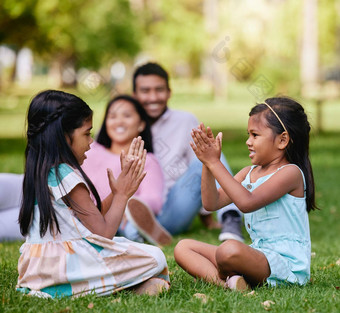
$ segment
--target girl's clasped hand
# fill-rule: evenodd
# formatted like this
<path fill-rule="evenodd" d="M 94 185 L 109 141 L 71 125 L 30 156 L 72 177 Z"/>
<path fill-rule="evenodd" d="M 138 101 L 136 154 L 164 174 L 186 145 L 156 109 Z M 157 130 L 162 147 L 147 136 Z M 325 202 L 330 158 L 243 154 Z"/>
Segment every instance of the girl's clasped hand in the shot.
<path fill-rule="evenodd" d="M 193 129 L 191 135 L 193 140 L 190 144 L 197 157 L 201 162 L 205 164 L 210 162 L 211 163 L 221 160 L 220 159 L 222 144 L 222 134 L 223 133 L 219 132 L 215 139 L 210 127 L 205 128 L 204 124 L 202 123 L 195 129 Z"/>

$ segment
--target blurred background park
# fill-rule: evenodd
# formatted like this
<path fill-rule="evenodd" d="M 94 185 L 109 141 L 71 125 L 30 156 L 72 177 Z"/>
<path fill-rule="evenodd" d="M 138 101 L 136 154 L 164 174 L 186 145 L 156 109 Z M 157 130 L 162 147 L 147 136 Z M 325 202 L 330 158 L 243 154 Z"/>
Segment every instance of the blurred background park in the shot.
<path fill-rule="evenodd" d="M 157 61 L 170 72 L 173 95 L 170 102 L 171 107 L 191 111 L 201 120 L 216 128 L 245 128 L 250 107 L 268 97 L 281 94 L 296 98 L 306 107 L 315 131 L 338 131 L 340 114 L 339 86 L 340 76 L 340 0 L 242 0 L 176 0 L 172 1 L 136 0 L 17 0 L 1 0 L 0 8 L 0 138 L 13 138 L 22 137 L 24 133 L 24 118 L 29 101 L 39 90 L 51 88 L 73 92 L 85 99 L 95 112 L 94 128 L 98 128 L 106 102 L 117 93 L 131 93 L 131 77 L 135 67 L 147 61 Z"/>
<path fill-rule="evenodd" d="M 24 169 L 25 129 L 25 116 L 30 99 L 40 90 L 52 88 L 64 90 L 76 94 L 84 99 L 94 111 L 94 137 L 101 123 L 106 104 L 110 98 L 119 93 L 132 93 L 132 72 L 139 65 L 148 61 L 157 61 L 169 71 L 172 94 L 169 105 L 173 108 L 190 111 L 215 131 L 224 131 L 223 149 L 234 172 L 250 164 L 246 145 L 248 112 L 253 105 L 269 97 L 281 94 L 294 97 L 304 106 L 312 125 L 311 156 L 315 173 L 320 206 L 327 209 L 322 214 L 332 220 L 329 210 L 338 216 L 337 178 L 340 168 L 339 148 L 340 144 L 340 0 L 241 0 L 158 0 L 19 0 L 1 0 L 0 8 L 0 172 L 22 173 Z"/>
<path fill-rule="evenodd" d="M 340 0 L 242 0 L 176 0 L 172 1 L 134 0 L 22 0 L 18 1 L 2 0 L 0 4 L 0 142 L 0 172 L 23 172 L 25 138 L 25 116 L 30 99 L 39 91 L 45 89 L 60 89 L 76 94 L 84 99 L 94 111 L 94 135 L 99 128 L 107 101 L 117 93 L 132 93 L 131 80 L 135 67 L 148 61 L 157 61 L 170 72 L 172 93 L 169 105 L 174 108 L 193 112 L 198 118 L 216 130 L 224 130 L 228 158 L 235 171 L 249 163 L 245 146 L 247 115 L 252 105 L 269 97 L 282 94 L 296 98 L 305 107 L 313 127 L 312 131 L 315 136 L 332 133 L 332 145 L 339 148 L 340 113 Z M 232 155 L 236 149 L 231 143 L 234 139 L 241 144 L 244 159 Z"/>
<path fill-rule="evenodd" d="M 39 91 L 45 89 L 60 89 L 76 94 L 84 99 L 94 111 L 94 135 L 99 128 L 107 101 L 117 93 L 132 93 L 131 79 L 135 67 L 148 61 L 157 61 L 170 72 L 172 93 L 169 105 L 173 108 L 190 111 L 216 131 L 221 129 L 225 135 L 224 149 L 235 172 L 249 163 L 245 143 L 248 112 L 254 104 L 274 95 L 286 95 L 296 98 L 305 107 L 312 125 L 312 131 L 316 144 L 325 147 L 325 137 L 334 150 L 339 148 L 340 115 L 340 0 L 242 0 L 176 0 L 172 1 L 136 0 L 22 0 L 18 1 L 1 0 L 0 8 L 0 172 L 23 173 L 25 138 L 25 116 L 30 99 Z"/>

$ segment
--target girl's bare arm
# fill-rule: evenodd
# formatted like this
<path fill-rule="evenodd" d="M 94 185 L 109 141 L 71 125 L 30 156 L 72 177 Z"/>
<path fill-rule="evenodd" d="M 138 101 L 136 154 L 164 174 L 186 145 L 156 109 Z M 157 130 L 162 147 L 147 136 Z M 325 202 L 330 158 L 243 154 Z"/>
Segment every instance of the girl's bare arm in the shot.
<path fill-rule="evenodd" d="M 244 188 L 238 180 L 232 177 L 222 164 L 215 163 L 207 166 L 221 186 L 225 194 L 225 199 L 228 197 L 242 212 L 246 213 L 258 210 L 258 209 L 275 201 L 288 193 L 295 193 L 297 189 L 303 190 L 303 181 L 302 176 L 298 168 L 294 166 L 289 166 L 280 170 L 269 179 L 253 191 L 251 192 Z M 301 197 L 303 196 L 303 192 L 301 192 Z"/>
<path fill-rule="evenodd" d="M 221 148 L 217 139 L 213 138 L 210 128 L 205 129 L 202 123 L 199 128 L 193 130 L 192 137 L 194 141 L 192 145 L 195 153 L 210 172 L 212 176 L 218 181 L 222 189 L 216 193 L 211 186 L 207 190 L 211 191 L 204 194 L 202 189 L 202 199 L 207 199 L 211 202 L 207 204 L 212 209 L 217 209 L 229 203 L 234 202 L 239 209 L 243 212 L 252 212 L 268 204 L 273 202 L 281 197 L 285 194 L 303 190 L 303 183 L 301 174 L 298 168 L 294 166 L 289 166 L 280 170 L 267 181 L 251 192 L 244 188 L 241 183 L 249 169 L 249 167 L 242 170 L 234 177 L 227 171 L 221 162 L 219 157 Z M 202 180 L 208 178 L 202 176 Z M 213 178 L 209 178 L 210 184 Z M 303 196 L 303 191 L 300 195 Z M 211 198 L 209 199 L 207 193 Z"/>
<path fill-rule="evenodd" d="M 128 200 L 138 188 L 146 173 L 143 172 L 145 162 L 145 158 L 141 160 L 137 157 L 135 160 L 131 160 L 126 163 L 125 164 L 122 172 L 117 179 L 114 178 L 112 172 L 108 169 L 108 175 L 112 192 L 112 201 L 109 208 L 106 213 L 102 214 L 94 204 L 91 199 L 88 190 L 84 184 L 78 184 L 69 194 L 71 208 L 75 211 L 77 216 L 85 226 L 92 232 L 107 238 L 112 239 L 115 235 L 121 222 L 122 217 Z"/>

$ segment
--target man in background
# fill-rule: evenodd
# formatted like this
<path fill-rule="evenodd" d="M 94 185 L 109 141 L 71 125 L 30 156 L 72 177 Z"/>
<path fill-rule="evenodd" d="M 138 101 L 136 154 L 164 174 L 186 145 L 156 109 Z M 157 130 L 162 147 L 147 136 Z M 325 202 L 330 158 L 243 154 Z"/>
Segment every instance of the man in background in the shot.
<path fill-rule="evenodd" d="M 165 202 L 161 212 L 157 219 L 172 235 L 186 231 L 197 214 L 200 213 L 202 221 L 209 227 L 214 227 L 212 215 L 202 208 L 201 193 L 201 180 L 202 164 L 196 157 L 190 146 L 192 128 L 198 127 L 199 123 L 195 116 L 188 112 L 173 110 L 168 107 L 168 101 L 171 96 L 168 73 L 157 63 L 148 63 L 136 68 L 133 78 L 133 91 L 134 95 L 144 108 L 150 118 L 154 152 L 160 163 L 163 170 L 165 181 Z M 231 239 L 243 241 L 241 229 L 242 218 L 241 213 L 235 205 L 231 204 L 219 210 L 217 214 L 222 228 L 219 238 L 220 241 Z M 222 152 L 221 159 L 226 168 L 231 171 Z"/>

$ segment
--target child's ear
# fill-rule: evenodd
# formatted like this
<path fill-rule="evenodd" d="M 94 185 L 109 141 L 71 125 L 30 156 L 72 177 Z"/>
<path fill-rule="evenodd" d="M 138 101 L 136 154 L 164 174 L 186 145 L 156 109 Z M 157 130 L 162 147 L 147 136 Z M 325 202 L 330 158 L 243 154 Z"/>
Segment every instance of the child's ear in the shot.
<path fill-rule="evenodd" d="M 285 131 L 281 134 L 280 133 L 278 148 L 283 150 L 284 149 L 286 148 L 290 140 L 290 138 L 289 134 Z"/>

